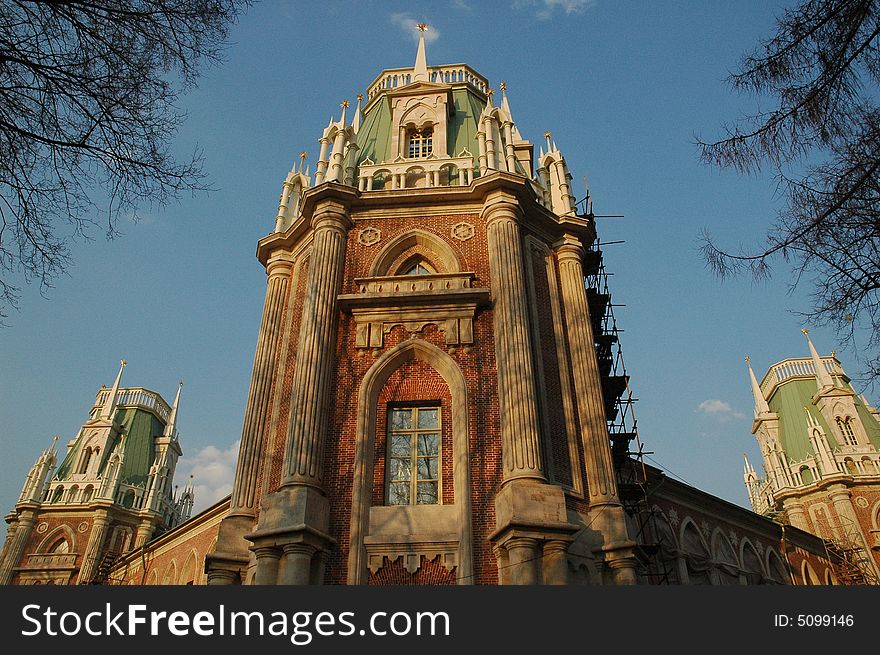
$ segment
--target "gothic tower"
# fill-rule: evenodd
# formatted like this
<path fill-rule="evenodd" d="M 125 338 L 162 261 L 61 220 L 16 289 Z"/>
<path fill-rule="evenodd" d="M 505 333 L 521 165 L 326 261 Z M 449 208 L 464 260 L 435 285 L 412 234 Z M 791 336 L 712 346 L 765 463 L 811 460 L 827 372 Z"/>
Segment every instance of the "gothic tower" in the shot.
<path fill-rule="evenodd" d="M 500 104 L 487 79 L 465 64 L 428 66 L 423 32 L 413 68 L 382 70 L 350 114 L 348 101 L 322 132 L 314 177 L 304 168 L 306 153 L 284 181 L 274 232 L 258 242 L 257 254 L 268 280 L 229 513 L 222 522 L 218 541 L 206 564 L 209 583 L 300 584 L 565 584 L 576 564 L 588 561 L 606 584 L 635 584 L 636 559 L 619 494 L 608 430 L 609 394 L 605 393 L 585 275 L 595 263 L 593 218 L 586 207 L 578 212 L 566 160 L 548 132 L 538 154 L 514 121 L 504 82 L 500 84 Z"/>
<path fill-rule="evenodd" d="M 172 407 L 156 392 L 143 388 L 121 387 L 121 381 L 126 362 L 122 361 L 112 389 L 102 386 L 86 421 L 75 438 L 68 442 L 66 455 L 57 467 L 56 442 L 42 452 L 27 477 L 15 508 L 6 518 L 9 525 L 0 560 L 0 584 L 86 584 L 101 582 L 115 556 L 145 544 L 153 537 L 187 519 L 194 503 L 191 483 L 178 496 L 172 486 L 175 465 L 182 454 L 176 428 L 182 382 Z"/>
<path fill-rule="evenodd" d="M 846 554 L 851 567 L 840 567 L 839 576 L 864 577 L 876 583 L 880 574 L 880 412 L 852 388 L 850 379 L 835 356 L 820 357 L 807 332 L 803 329 L 811 357 L 784 360 L 772 365 L 759 385 L 749 362 L 748 366 L 755 403 L 755 417 L 752 428 L 762 453 L 764 476 L 760 476 L 746 459 L 744 476 L 752 506 L 757 513 L 779 517 L 794 526 L 823 538 Z"/>

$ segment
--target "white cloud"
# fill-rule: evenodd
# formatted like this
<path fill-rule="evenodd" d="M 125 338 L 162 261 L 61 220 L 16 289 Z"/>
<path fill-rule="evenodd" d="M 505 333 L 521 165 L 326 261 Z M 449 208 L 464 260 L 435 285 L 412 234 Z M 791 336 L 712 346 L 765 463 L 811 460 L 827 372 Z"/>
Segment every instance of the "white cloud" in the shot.
<path fill-rule="evenodd" d="M 182 489 L 192 474 L 195 496 L 195 502 L 193 510 L 193 515 L 211 505 L 231 492 L 239 449 L 239 443 L 238 439 L 223 451 L 212 445 L 203 448 L 190 457 L 185 456 L 181 458 L 175 474 L 175 482 Z"/>
<path fill-rule="evenodd" d="M 393 13 L 390 17 L 390 22 L 399 28 L 415 42 L 417 43 L 419 39 L 419 32 L 417 28 L 417 24 L 422 21 L 416 19 L 407 13 Z M 431 43 L 437 40 L 441 33 L 432 25 L 428 22 L 428 29 L 424 32 L 426 43 Z"/>
<path fill-rule="evenodd" d="M 733 409 L 729 403 L 719 399 L 708 399 L 701 402 L 697 407 L 695 411 L 701 413 L 711 416 L 723 421 L 729 420 L 733 418 L 741 419 L 745 417 L 745 415 Z"/>
<path fill-rule="evenodd" d="M 536 7 L 536 17 L 542 20 L 546 20 L 551 19 L 557 9 L 568 15 L 582 13 L 588 8 L 594 5 L 595 0 L 514 0 L 513 5 L 514 9 L 519 9 L 527 7 Z"/>

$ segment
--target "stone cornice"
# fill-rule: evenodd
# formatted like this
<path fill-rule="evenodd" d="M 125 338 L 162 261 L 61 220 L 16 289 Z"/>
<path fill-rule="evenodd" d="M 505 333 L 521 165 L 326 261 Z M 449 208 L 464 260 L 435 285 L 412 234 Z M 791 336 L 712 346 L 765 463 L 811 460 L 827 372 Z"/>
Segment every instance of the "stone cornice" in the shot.
<path fill-rule="evenodd" d="M 577 235 L 586 246 L 595 240 L 595 225 L 590 219 L 572 214 L 559 217 L 540 204 L 527 178 L 502 171 L 496 171 L 488 175 L 478 178 L 469 187 L 457 186 L 360 192 L 354 188 L 333 182 L 324 183 L 307 191 L 303 197 L 302 214 L 284 233 L 273 233 L 261 239 L 257 247 L 256 257 L 265 267 L 274 252 L 280 249 L 291 251 L 311 232 L 311 217 L 317 205 L 324 200 L 338 201 L 351 213 L 389 209 L 411 209 L 417 213 L 422 206 L 435 207 L 446 204 L 448 213 L 473 212 L 475 205 L 481 206 L 490 194 L 502 191 L 514 197 L 522 210 L 521 222 L 524 229 L 535 232 L 548 241 L 556 241 L 566 233 Z"/>

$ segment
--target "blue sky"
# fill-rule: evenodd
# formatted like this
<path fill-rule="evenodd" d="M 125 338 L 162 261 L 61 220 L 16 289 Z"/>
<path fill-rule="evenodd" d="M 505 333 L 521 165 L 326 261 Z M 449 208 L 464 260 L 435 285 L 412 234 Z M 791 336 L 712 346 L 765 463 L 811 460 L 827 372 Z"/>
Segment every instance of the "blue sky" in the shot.
<path fill-rule="evenodd" d="M 767 3 L 542 0 L 502 2 L 266 2 L 254 6 L 233 29 L 224 65 L 207 70 L 198 88 L 181 99 L 189 117 L 175 145 L 183 155 L 200 147 L 215 190 L 160 210 L 145 206 L 141 222 L 121 224 L 122 236 L 108 243 L 99 230 L 73 246 L 74 266 L 43 298 L 35 284 L 24 287 L 20 308 L 0 332 L 0 507 L 11 510 L 29 466 L 57 432 L 62 445 L 75 436 L 101 384 L 111 385 L 121 357 L 128 360 L 124 384 L 151 388 L 172 398 L 179 377 L 185 381 L 178 426 L 185 455 L 178 468 L 178 484 L 194 472 L 200 507 L 230 489 L 265 288 L 265 273 L 254 257 L 257 239 L 272 231 L 282 180 L 303 149 L 314 171 L 320 133 L 343 99 L 354 100 L 383 68 L 411 66 L 415 56 L 414 19 L 429 22 L 428 65 L 465 62 L 489 78 L 494 89 L 505 80 L 512 112 L 523 135 L 537 144 L 549 129 L 568 162 L 579 197 L 586 175 L 598 214 L 624 214 L 624 219 L 600 219 L 599 234 L 604 241 L 625 240 L 605 250 L 618 320 L 642 437 L 654 460 L 685 481 L 740 505 L 748 504 L 741 476 L 744 451 L 757 467 L 760 458 L 749 428 L 753 407 L 743 356 L 750 354 L 759 377 L 776 360 L 807 355 L 797 310 L 807 308 L 806 287 L 789 294 L 790 274 L 781 264 L 771 282 L 755 284 L 749 277 L 721 282 L 707 270 L 697 248 L 703 227 L 728 246 L 758 242 L 780 203 L 770 177 L 746 178 L 700 165 L 694 137 L 719 135 L 721 124 L 757 107 L 755 99 L 733 95 L 723 80 L 758 37 L 771 33 L 778 6 Z M 832 332 L 815 328 L 811 336 L 822 354 L 839 348 Z M 856 352 L 837 355 L 853 378 L 859 371 Z"/>

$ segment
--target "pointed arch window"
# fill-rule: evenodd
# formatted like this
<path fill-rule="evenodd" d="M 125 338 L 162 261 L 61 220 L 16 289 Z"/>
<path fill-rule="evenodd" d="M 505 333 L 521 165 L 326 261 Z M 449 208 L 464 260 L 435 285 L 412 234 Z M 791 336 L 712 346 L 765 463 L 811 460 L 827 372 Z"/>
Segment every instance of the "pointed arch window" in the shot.
<path fill-rule="evenodd" d="M 387 494 L 387 505 L 422 505 L 439 504 L 441 435 L 440 406 L 420 406 L 416 407 L 397 407 L 389 409 L 388 422 L 388 447 L 386 476 Z"/>
<path fill-rule="evenodd" d="M 852 417 L 848 417 L 844 420 L 837 416 L 836 421 L 837 425 L 843 437 L 845 444 L 851 446 L 857 446 L 858 442 L 854 433 L 852 425 Z"/>
<path fill-rule="evenodd" d="M 406 131 L 407 149 L 407 154 L 408 158 L 424 158 L 429 156 L 433 151 L 433 125 L 421 128 L 411 128 Z"/>
<path fill-rule="evenodd" d="M 418 260 L 410 265 L 410 266 L 403 271 L 402 275 L 427 275 L 433 272 L 429 269 L 424 260 Z"/>

